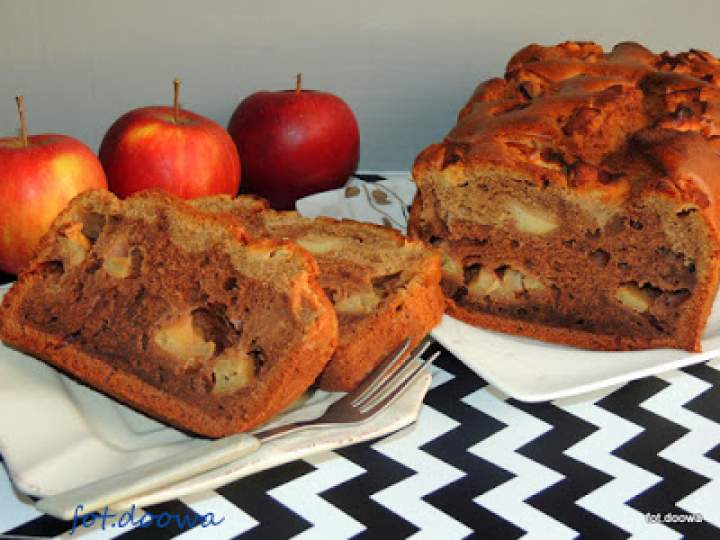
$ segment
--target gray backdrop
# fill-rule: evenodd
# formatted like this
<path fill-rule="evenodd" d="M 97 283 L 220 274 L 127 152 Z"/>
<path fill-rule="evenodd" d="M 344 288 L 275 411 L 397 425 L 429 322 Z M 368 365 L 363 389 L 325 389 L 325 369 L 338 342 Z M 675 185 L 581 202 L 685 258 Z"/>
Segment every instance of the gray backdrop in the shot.
<path fill-rule="evenodd" d="M 530 42 L 549 44 L 568 39 L 592 39 L 607 47 L 621 40 L 639 40 L 657 51 L 702 48 L 719 54 L 720 1 L 652 1 L 610 0 L 589 2 L 553 0 L 517 1 L 376 1 L 297 0 L 290 2 L 220 0 L 216 1 L 108 1 L 0 0 L 0 134 L 11 135 L 16 129 L 14 94 L 25 94 L 29 126 L 33 132 L 63 132 L 77 137 L 96 149 L 107 126 L 120 114 L 137 106 L 171 102 L 171 79 L 178 74 L 184 79 L 182 105 L 225 124 L 237 103 L 245 96 L 260 89 L 278 89 L 293 86 L 295 73 L 302 70 L 307 87 L 335 92 L 349 103 L 358 117 L 362 138 L 362 170 L 407 170 L 419 149 L 442 136 L 454 121 L 455 114 L 480 79 L 501 74 L 506 60 L 515 51 Z"/>

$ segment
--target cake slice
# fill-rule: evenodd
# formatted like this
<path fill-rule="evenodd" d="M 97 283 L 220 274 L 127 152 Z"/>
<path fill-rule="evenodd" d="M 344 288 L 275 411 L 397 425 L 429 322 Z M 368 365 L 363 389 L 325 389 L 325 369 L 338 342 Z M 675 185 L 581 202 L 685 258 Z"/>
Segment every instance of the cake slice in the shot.
<path fill-rule="evenodd" d="M 348 220 L 340 221 L 328 218 L 305 218 L 294 212 L 271 211 L 264 200 L 247 195 L 232 199 L 226 196 L 214 196 L 191 201 L 194 206 L 207 212 L 219 212 L 233 215 L 252 237 L 292 240 L 314 256 L 320 268 L 319 283 L 336 309 L 339 325 L 339 342 L 336 350 L 319 379 L 320 388 L 331 391 L 351 391 L 376 366 L 387 352 L 409 337 L 417 344 L 439 321 L 444 309 L 444 299 L 439 285 L 440 264 L 438 255 L 416 241 L 410 241 L 392 229 Z"/>
<path fill-rule="evenodd" d="M 302 395 L 322 371 L 337 343 L 337 322 L 334 310 L 317 282 L 317 264 L 307 253 L 287 241 L 250 241 L 234 220 L 200 213 L 178 199 L 159 192 L 143 192 L 122 201 L 105 191 L 89 191 L 74 199 L 41 242 L 36 255 L 3 300 L 0 316 L 0 338 L 10 345 L 42 359 L 95 388 L 181 429 L 212 437 L 247 430 L 265 421 Z"/>
<path fill-rule="evenodd" d="M 505 76 L 482 83 L 462 109 L 456 125 L 441 143 L 429 146 L 417 157 L 412 174 L 419 189 L 411 211 L 409 234 L 441 250 L 443 258 L 442 284 L 450 315 L 482 327 L 586 348 L 615 350 L 666 347 L 700 351 L 700 340 L 718 285 L 720 161 L 720 63 L 710 54 L 695 50 L 677 55 L 655 54 L 636 43 L 621 43 L 607 54 L 595 43 L 567 42 L 554 47 L 528 46 L 510 59 Z"/>

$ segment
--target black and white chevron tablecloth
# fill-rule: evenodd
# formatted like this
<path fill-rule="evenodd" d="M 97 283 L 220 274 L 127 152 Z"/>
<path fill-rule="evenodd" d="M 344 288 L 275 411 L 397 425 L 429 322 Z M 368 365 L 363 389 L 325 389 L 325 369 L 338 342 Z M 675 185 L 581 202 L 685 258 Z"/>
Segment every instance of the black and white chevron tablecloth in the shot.
<path fill-rule="evenodd" d="M 577 538 L 720 538 L 720 360 L 716 360 L 591 394 L 539 404 L 522 403 L 502 395 L 444 350 L 434 369 L 433 382 L 417 424 L 387 438 L 320 454 L 248 477 L 211 492 L 204 492 L 143 510 L 177 515 L 212 514 L 224 518 L 219 526 L 182 529 L 176 526 L 123 529 L 80 528 L 70 535 L 72 524 L 39 514 L 28 500 L 14 491 L 5 473 L 0 473 L 0 533 L 17 537 L 120 538 L 318 538 L 421 538 L 449 540 L 464 537 L 550 539 Z"/>

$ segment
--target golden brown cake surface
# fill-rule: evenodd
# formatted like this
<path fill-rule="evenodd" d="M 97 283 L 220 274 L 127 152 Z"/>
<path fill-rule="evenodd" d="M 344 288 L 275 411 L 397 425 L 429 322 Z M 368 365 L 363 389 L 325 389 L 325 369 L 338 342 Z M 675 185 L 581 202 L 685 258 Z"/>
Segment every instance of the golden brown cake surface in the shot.
<path fill-rule="evenodd" d="M 294 212 L 278 212 L 269 209 L 263 200 L 245 196 L 234 199 L 217 196 L 193 201 L 193 205 L 202 210 L 232 214 L 251 236 L 276 239 L 289 239 L 308 251 L 317 260 L 320 270 L 318 281 L 336 309 L 339 326 L 339 346 L 319 379 L 320 387 L 326 390 L 352 390 L 382 359 L 387 352 L 409 337 L 417 344 L 439 321 L 444 309 L 444 301 L 440 286 L 440 261 L 438 255 L 417 241 L 410 241 L 392 229 L 353 221 L 303 217 Z"/>
<path fill-rule="evenodd" d="M 142 192 L 121 202 L 107 191 L 91 191 L 77 197 L 59 217 L 41 243 L 38 253 L 4 298 L 0 318 L 0 337 L 7 343 L 40 358 L 96 388 L 164 421 L 200 435 L 219 436 L 248 429 L 266 420 L 295 400 L 316 380 L 337 344 L 337 320 L 333 309 L 317 282 L 317 263 L 289 241 L 250 241 L 234 220 L 201 213 L 172 196 L 158 192 Z"/>
<path fill-rule="evenodd" d="M 635 43 L 620 43 L 607 53 L 592 42 L 567 42 L 550 48 L 531 44 L 510 58 L 505 76 L 481 83 L 459 114 L 457 124 L 441 143 L 429 146 L 417 157 L 412 174 L 419 190 L 411 212 L 410 233 L 443 251 L 443 284 L 450 314 L 473 324 L 562 343 L 600 349 L 675 347 L 696 350 L 717 289 L 720 170 L 720 62 L 709 53 L 694 50 L 676 55 L 654 53 Z"/>

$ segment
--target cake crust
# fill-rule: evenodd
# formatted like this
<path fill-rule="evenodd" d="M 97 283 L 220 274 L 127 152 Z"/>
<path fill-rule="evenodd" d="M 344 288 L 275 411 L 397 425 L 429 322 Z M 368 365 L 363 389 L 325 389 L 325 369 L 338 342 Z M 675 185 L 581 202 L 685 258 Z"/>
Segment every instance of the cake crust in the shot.
<path fill-rule="evenodd" d="M 549 183 L 566 189 L 587 193 L 597 188 L 608 199 L 624 199 L 628 194 L 614 187 L 613 169 L 621 170 L 631 162 L 639 159 L 658 169 L 660 178 L 645 176 L 631 179 L 645 191 L 659 192 L 680 202 L 695 203 L 717 230 L 720 213 L 716 202 L 720 194 L 720 171 L 717 166 L 720 145 L 720 62 L 707 52 L 695 50 L 674 56 L 668 54 L 656 55 L 637 43 L 619 43 L 607 54 L 595 43 L 566 42 L 553 47 L 531 45 L 520 51 L 509 61 L 505 79 L 492 79 L 480 84 L 458 115 L 458 122 L 442 143 L 431 145 L 420 153 L 413 166 L 413 178 L 421 183 L 428 174 L 442 170 L 449 176 L 466 177 L 489 166 L 504 167 L 540 185 Z M 622 158 L 628 163 L 608 163 L 608 157 Z M 631 151 L 626 155 L 612 155 L 629 145 Z"/>
<path fill-rule="evenodd" d="M 671 347 L 700 351 L 700 339 L 718 287 L 717 263 L 720 246 L 720 62 L 708 52 L 693 50 L 678 54 L 655 54 L 636 43 L 619 43 L 609 53 L 591 42 L 567 42 L 551 47 L 530 44 L 509 60 L 504 77 L 482 82 L 459 113 L 457 122 L 443 141 L 423 149 L 414 163 L 413 177 L 419 188 L 410 216 L 409 234 L 441 248 L 444 259 L 443 285 L 450 314 L 472 324 L 549 341 L 597 349 L 627 349 Z M 597 272 L 603 282 L 612 283 L 625 303 L 627 318 L 612 298 L 601 315 L 590 321 L 573 295 L 570 262 L 573 249 L 579 262 L 576 272 Z M 508 271 L 533 286 L 520 291 L 528 298 L 498 301 L 479 291 Z M 609 294 L 578 278 L 581 299 L 592 305 L 596 296 Z M 638 328 L 628 332 L 619 321 L 624 318 Z M 494 204 L 510 204 L 504 213 L 489 208 Z M 656 255 L 641 253 L 644 241 Z M 674 270 L 641 270 L 651 265 Z M 465 289 L 474 284 L 474 299 Z M 584 258 L 594 258 L 599 265 L 588 264 Z"/>

